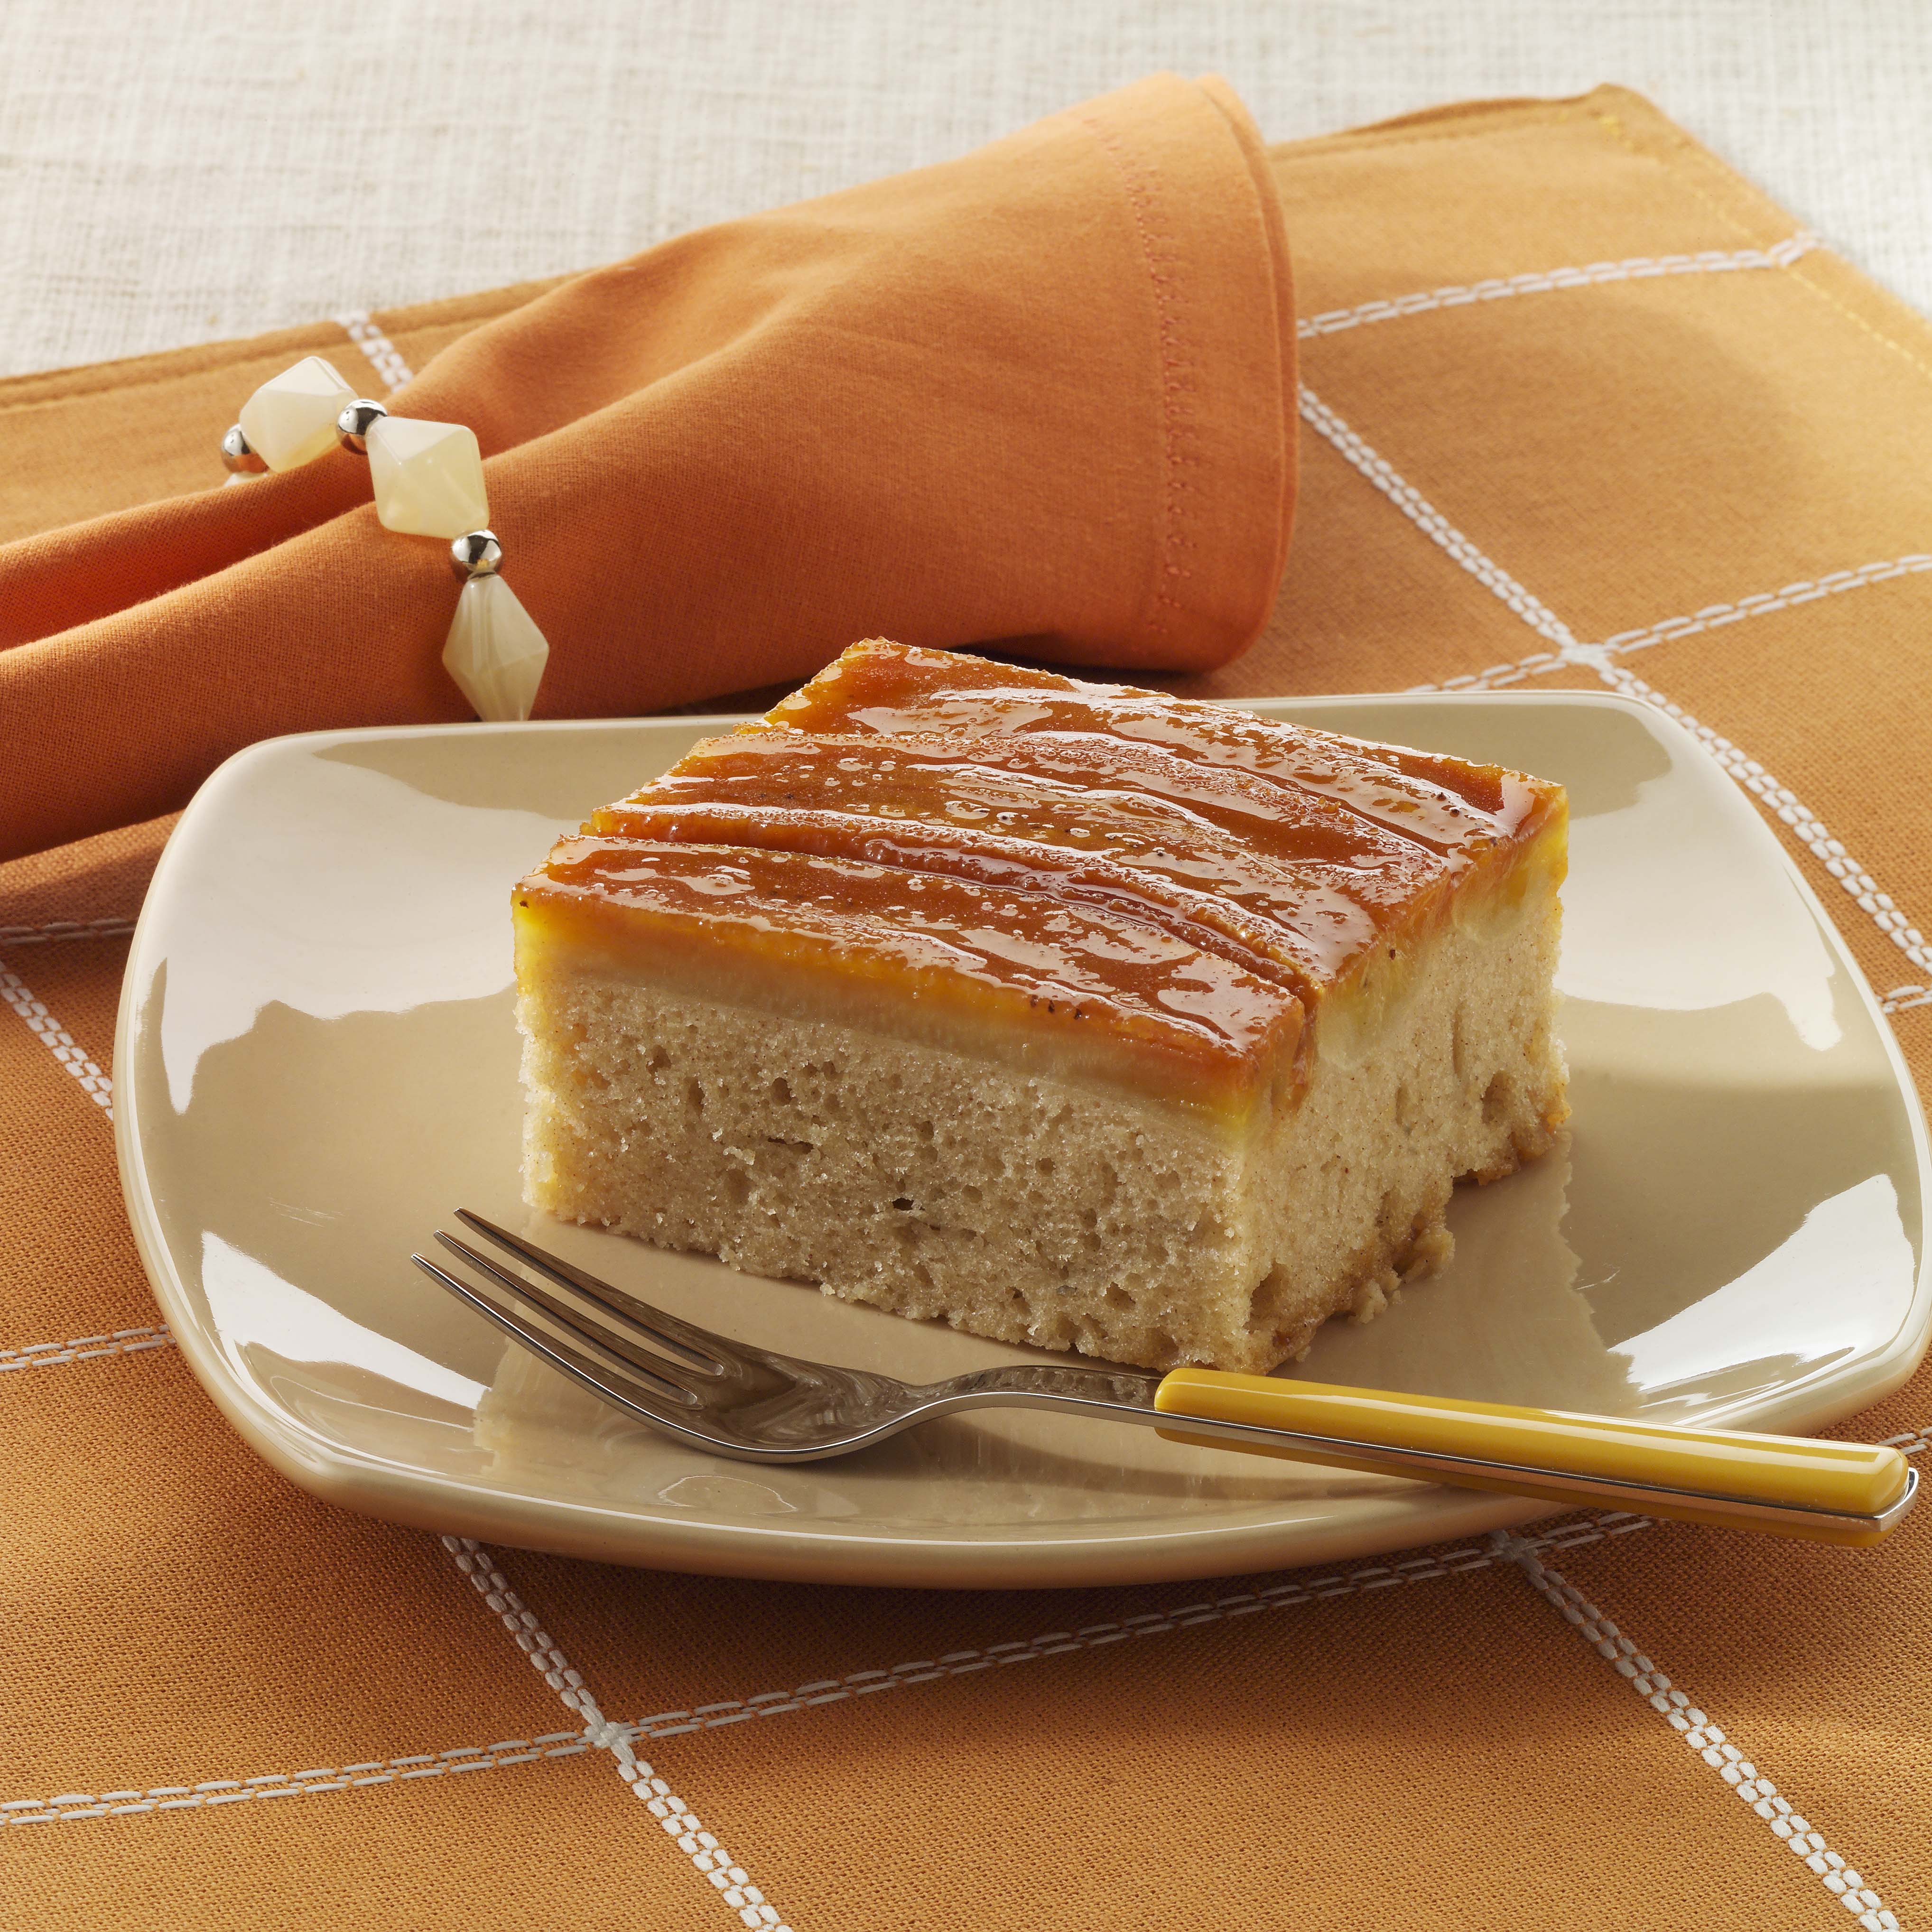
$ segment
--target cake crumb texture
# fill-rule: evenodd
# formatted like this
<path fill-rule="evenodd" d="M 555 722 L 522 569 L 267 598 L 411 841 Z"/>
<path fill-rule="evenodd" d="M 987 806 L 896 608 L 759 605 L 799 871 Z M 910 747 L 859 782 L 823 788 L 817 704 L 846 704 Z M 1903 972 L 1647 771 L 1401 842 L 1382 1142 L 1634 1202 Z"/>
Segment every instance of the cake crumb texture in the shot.
<path fill-rule="evenodd" d="M 1429 970 L 1406 988 L 1360 1064 L 1318 1051 L 1305 1092 L 1243 1133 L 1092 1084 L 1015 1070 L 853 1026 L 730 1006 L 604 974 L 557 970 L 524 983 L 526 1189 L 531 1204 L 566 1219 L 616 1228 L 667 1247 L 710 1253 L 746 1272 L 819 1282 L 831 1294 L 994 1338 L 1164 1370 L 1186 1362 L 1258 1373 L 1304 1352 L 1330 1315 L 1378 1313 L 1399 1286 L 1442 1264 L 1452 1245 L 1443 1217 L 1456 1179 L 1496 1180 L 1546 1150 L 1567 1110 L 1550 988 L 1557 935 L 1554 892 L 1501 944 L 1484 944 L 1451 927 Z"/>

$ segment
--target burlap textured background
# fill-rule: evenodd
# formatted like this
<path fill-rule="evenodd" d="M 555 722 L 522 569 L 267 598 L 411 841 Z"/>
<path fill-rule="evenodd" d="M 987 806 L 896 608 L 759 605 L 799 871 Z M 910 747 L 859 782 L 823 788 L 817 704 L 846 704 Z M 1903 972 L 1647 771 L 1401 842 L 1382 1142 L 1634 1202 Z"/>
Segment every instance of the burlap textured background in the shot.
<path fill-rule="evenodd" d="M 0 1282 L 10 1353 L 0 1355 L 0 1600 L 10 1684 L 0 1717 L 7 1916 L 20 1926 L 356 1926 L 938 1928 L 1382 1925 L 1887 1928 L 1932 1914 L 1932 1810 L 1918 1772 L 1932 1727 L 1932 1670 L 1918 1636 L 1932 1594 L 1932 1520 L 1865 1557 L 1653 1525 L 1612 1535 L 1591 1517 L 1340 1572 L 1088 1593 L 985 1595 L 806 1589 L 621 1571 L 437 1541 L 332 1512 L 286 1487 L 228 1435 L 163 1336 L 121 1222 L 105 1112 L 121 940 L 161 830 L 148 826 L 0 870 Z M 1922 1088 L 1932 1076 L 1932 878 L 1922 775 L 1931 761 L 1932 332 L 1633 96 L 1605 92 L 1577 102 L 1467 110 L 1276 151 L 1304 316 L 1303 512 L 1276 622 L 1246 659 L 1190 688 L 1237 694 L 1442 684 L 1606 683 L 1680 709 L 1769 814 L 1886 1001 Z M 289 337 L 0 387 L 9 469 L 38 469 L 48 520 L 205 481 L 207 428 L 255 367 L 345 338 L 321 322 Z M 56 461 L 134 383 L 170 434 L 61 496 Z M 464 304 L 383 315 L 365 350 L 416 365 L 474 313 Z M 1925 1453 L 1932 1376 L 1856 1425 Z"/>

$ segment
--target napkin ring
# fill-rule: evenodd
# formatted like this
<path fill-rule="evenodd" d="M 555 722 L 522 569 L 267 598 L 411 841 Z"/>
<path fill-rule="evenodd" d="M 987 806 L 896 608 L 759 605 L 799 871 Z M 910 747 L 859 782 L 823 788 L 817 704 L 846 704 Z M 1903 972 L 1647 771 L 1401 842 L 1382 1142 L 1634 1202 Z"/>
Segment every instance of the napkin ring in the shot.
<path fill-rule="evenodd" d="M 233 476 L 298 468 L 339 446 L 367 457 L 378 519 L 391 531 L 449 539 L 452 568 L 463 586 L 442 658 L 444 667 L 481 718 L 494 722 L 528 718 L 549 656 L 545 638 L 500 574 L 503 549 L 490 529 L 481 448 L 472 430 L 461 424 L 392 416 L 383 403 L 360 397 L 328 362 L 311 356 L 255 390 L 221 441 L 223 459 Z"/>

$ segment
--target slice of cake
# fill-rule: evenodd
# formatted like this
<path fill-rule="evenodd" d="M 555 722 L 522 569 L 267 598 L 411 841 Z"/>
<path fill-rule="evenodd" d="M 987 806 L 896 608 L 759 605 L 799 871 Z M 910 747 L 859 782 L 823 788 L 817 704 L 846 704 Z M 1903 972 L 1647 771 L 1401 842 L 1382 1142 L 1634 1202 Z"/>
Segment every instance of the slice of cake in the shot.
<path fill-rule="evenodd" d="M 514 894 L 527 1107 L 525 1187 L 533 1206 L 980 1334 L 1164 1370 L 1185 1361 L 1256 1372 L 1300 1352 L 1333 1312 L 1373 1313 L 1396 1283 L 1447 1252 L 1444 1211 L 1458 1178 L 1496 1179 L 1544 1150 L 1565 1114 L 1563 1060 L 1551 1024 L 1567 813 L 1559 787 L 1491 767 L 1316 732 L 1205 704 L 878 641 L 858 645 L 762 721 L 698 746 L 669 772 L 566 838 Z"/>

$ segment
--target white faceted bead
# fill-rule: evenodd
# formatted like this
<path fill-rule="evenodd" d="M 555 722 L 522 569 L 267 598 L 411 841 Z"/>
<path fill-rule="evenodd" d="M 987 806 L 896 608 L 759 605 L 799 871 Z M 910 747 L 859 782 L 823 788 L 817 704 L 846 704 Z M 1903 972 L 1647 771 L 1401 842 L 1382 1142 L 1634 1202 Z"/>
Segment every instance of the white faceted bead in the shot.
<path fill-rule="evenodd" d="M 330 364 L 317 356 L 309 356 L 256 389 L 239 412 L 239 423 L 250 447 L 262 458 L 271 471 L 280 472 L 302 466 L 337 447 L 336 418 L 344 406 L 355 398 L 355 391 Z"/>
<path fill-rule="evenodd" d="M 452 539 L 490 522 L 480 447 L 472 431 L 460 424 L 389 416 L 370 424 L 366 439 L 376 506 L 380 521 L 390 530 Z"/>
<path fill-rule="evenodd" d="M 442 657 L 444 666 L 483 721 L 520 721 L 528 718 L 550 654 L 545 638 L 506 583 L 493 573 L 473 578 L 463 586 Z"/>

